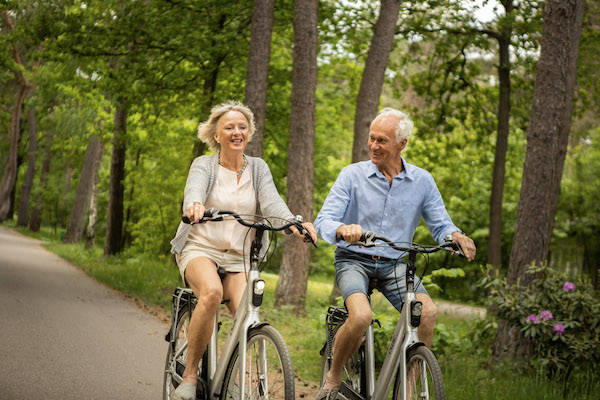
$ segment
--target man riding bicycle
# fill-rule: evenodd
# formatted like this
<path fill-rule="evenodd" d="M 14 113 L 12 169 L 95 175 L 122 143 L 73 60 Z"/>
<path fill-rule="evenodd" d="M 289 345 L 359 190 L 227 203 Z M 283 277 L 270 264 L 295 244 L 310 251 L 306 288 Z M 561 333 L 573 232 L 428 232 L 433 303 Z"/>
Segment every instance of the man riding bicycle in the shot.
<path fill-rule="evenodd" d="M 414 123 L 401 111 L 385 107 L 371 123 L 368 144 L 371 160 L 349 165 L 342 170 L 331 189 L 315 222 L 316 231 L 325 241 L 336 245 L 335 258 L 336 281 L 341 291 L 348 313 L 348 318 L 338 331 L 334 341 L 332 365 L 316 399 L 334 400 L 339 389 L 343 365 L 358 348 L 362 337 L 373 319 L 368 296 L 369 280 L 377 280 L 378 288 L 396 309 L 400 311 L 406 290 L 404 276 L 407 264 L 396 261 L 401 254 L 390 248 L 367 247 L 347 249 L 347 243 L 359 240 L 363 231 L 369 230 L 385 236 L 395 242 L 411 242 L 420 219 L 423 217 L 434 239 L 440 243 L 450 239 L 458 243 L 469 261 L 473 259 L 476 251 L 474 242 L 460 231 L 452 222 L 446 210 L 440 193 L 431 175 L 426 171 L 408 163 L 401 157 L 401 152 L 406 148 Z M 436 307 L 422 285 L 415 281 L 417 298 L 423 305 L 421 324 L 418 332 L 420 340 L 430 347 L 432 343 L 437 313 Z"/>

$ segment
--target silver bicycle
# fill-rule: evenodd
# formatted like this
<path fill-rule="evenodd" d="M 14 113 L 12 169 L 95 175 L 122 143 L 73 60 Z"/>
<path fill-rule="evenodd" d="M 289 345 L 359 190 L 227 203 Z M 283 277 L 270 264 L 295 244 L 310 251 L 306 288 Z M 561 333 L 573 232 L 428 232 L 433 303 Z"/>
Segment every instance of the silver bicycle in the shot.
<path fill-rule="evenodd" d="M 349 359 L 344 366 L 341 386 L 338 395 L 338 400 L 386 400 L 393 381 L 394 385 L 392 399 L 397 400 L 418 399 L 445 400 L 445 394 L 441 370 L 433 352 L 418 339 L 417 330 L 421 319 L 422 303 L 416 299 L 414 284 L 417 254 L 432 253 L 446 248 L 462 256 L 464 254 L 456 242 L 448 242 L 432 247 L 426 247 L 415 244 L 408 246 L 399 246 L 382 236 L 377 236 L 371 232 L 364 232 L 359 242 L 349 244 L 367 247 L 387 246 L 405 253 L 407 262 L 406 279 L 407 290 L 399 318 L 384 361 L 376 381 L 375 366 L 373 324 L 368 327 L 360 347 Z M 327 313 L 326 322 L 327 335 L 326 342 L 321 351 L 322 357 L 322 365 L 321 386 L 325 380 L 325 376 L 331 367 L 333 343 L 336 332 L 345 321 L 348 315 L 345 308 L 330 306 Z"/>
<path fill-rule="evenodd" d="M 218 398 L 222 400 L 259 399 L 279 399 L 294 400 L 294 375 L 290 354 L 284 341 L 278 331 L 267 323 L 260 320 L 259 311 L 262 302 L 265 283 L 260 277 L 259 262 L 262 238 L 266 231 L 282 231 L 294 226 L 306 235 L 310 237 L 301 224 L 302 220 L 300 216 L 280 227 L 273 227 L 264 222 L 252 222 L 244 220 L 236 212 L 210 209 L 206 212 L 201 222 L 222 221 L 224 216 L 235 219 L 242 225 L 255 229 L 256 235 L 251 246 L 247 285 L 220 356 L 217 358 L 217 334 L 221 324 L 215 316 L 213 334 L 200 362 L 196 398 L 202 400 Z M 181 382 L 186 363 L 188 329 L 192 313 L 198 301 L 191 290 L 186 288 L 177 288 L 172 299 L 172 316 L 171 327 L 165 339 L 169 342 L 164 373 L 163 400 L 170 400 L 175 389 Z M 182 221 L 191 223 L 185 216 Z"/>

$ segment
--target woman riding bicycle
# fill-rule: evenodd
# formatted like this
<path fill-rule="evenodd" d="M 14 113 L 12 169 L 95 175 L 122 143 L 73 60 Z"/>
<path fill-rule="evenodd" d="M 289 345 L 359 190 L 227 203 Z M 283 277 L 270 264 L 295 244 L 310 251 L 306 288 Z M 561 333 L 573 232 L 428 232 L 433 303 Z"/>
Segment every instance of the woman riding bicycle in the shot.
<path fill-rule="evenodd" d="M 197 222 L 202 219 L 205 209 L 210 207 L 232 210 L 240 214 L 266 215 L 286 219 L 294 217 L 278 193 L 268 166 L 262 159 L 245 155 L 244 150 L 255 132 L 254 116 L 250 109 L 241 103 L 230 101 L 213 107 L 209 119 L 198 126 L 198 137 L 216 153 L 196 158 L 191 165 L 185 188 L 183 207 L 184 214 L 192 221 Z M 233 220 L 217 224 L 180 224 L 175 237 L 171 242 L 182 279 L 192 290 L 199 301 L 192 315 L 188 336 L 187 360 L 182 383 L 174 392 L 174 400 L 195 400 L 198 364 L 212 334 L 214 318 L 222 298 L 229 299 L 227 306 L 234 315 L 246 285 L 245 269 L 249 264 L 247 258 L 249 251 L 246 246 L 252 239 L 244 227 Z M 308 222 L 302 224 L 316 243 L 316 233 L 312 224 Z M 291 227 L 293 234 L 301 239 L 305 238 L 295 227 Z M 222 282 L 217 269 L 225 270 L 226 274 Z"/>

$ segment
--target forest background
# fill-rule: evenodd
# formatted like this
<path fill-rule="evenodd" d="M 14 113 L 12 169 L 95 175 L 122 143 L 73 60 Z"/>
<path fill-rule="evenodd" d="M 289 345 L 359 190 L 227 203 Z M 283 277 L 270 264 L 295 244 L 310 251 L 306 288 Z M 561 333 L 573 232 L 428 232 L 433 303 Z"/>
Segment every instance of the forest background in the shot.
<path fill-rule="evenodd" d="M 102 247 L 105 256 L 140 263 L 158 259 L 166 272 L 174 269 L 168 245 L 178 224 L 187 171 L 193 158 L 209 151 L 195 136 L 198 123 L 206 119 L 212 106 L 229 99 L 247 102 L 257 114 L 259 136 L 249 151 L 267 160 L 278 188 L 294 213 L 313 219 L 342 167 L 366 158 L 365 128 L 377 109 L 388 106 L 405 110 L 417 126 L 403 157 L 433 174 L 454 223 L 475 240 L 478 250 L 476 262 L 470 264 L 450 256 L 431 257 L 431 288 L 439 298 L 482 304 L 490 288 L 479 285 L 489 265 L 497 278 L 525 277 L 524 268 L 510 266 L 517 257 L 515 248 L 540 247 L 543 256 L 526 260 L 543 262 L 573 280 L 583 279 L 597 292 L 600 248 L 595 242 L 600 233 L 600 81 L 600 8 L 596 2 L 568 2 L 583 10 L 577 33 L 567 41 L 575 50 L 572 89 L 543 98 L 548 102 L 566 101 L 566 133 L 564 167 L 560 157 L 530 169 L 558 173 L 558 182 L 534 203 L 545 217 L 548 234 L 526 240 L 515 237 L 529 135 L 534 135 L 534 99 L 543 35 L 552 27 L 550 18 L 544 18 L 544 1 L 462 1 L 446 0 L 418 2 L 380 1 L 288 1 L 94 0 L 2 1 L 0 72 L 0 166 L 4 172 L 0 194 L 0 218 L 35 231 L 46 225 L 67 241 Z M 274 272 L 280 267 L 293 289 L 278 289 L 277 305 L 291 304 L 300 315 L 305 311 L 306 279 L 333 280 L 333 247 L 321 242 L 315 250 L 279 246 L 265 268 Z M 417 243 L 432 243 L 426 227 L 421 223 L 414 238 Z M 569 66 L 557 58 L 556 65 L 568 83 Z M 536 226 L 523 220 L 521 226 Z"/>

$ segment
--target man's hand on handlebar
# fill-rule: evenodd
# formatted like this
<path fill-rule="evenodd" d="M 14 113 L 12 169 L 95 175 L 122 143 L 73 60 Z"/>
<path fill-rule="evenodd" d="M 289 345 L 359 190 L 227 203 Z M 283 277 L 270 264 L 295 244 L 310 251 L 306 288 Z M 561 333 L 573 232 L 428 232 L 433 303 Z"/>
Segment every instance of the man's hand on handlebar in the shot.
<path fill-rule="evenodd" d="M 204 205 L 198 202 L 195 202 L 189 206 L 188 207 L 185 211 L 185 215 L 187 216 L 189 220 L 195 223 L 198 223 L 202 219 L 204 215 L 205 209 Z"/>
<path fill-rule="evenodd" d="M 305 222 L 301 225 L 310 237 L 310 240 L 305 233 L 300 232 L 295 226 L 290 226 L 290 231 L 297 237 L 307 243 L 312 242 L 313 245 L 316 245 L 317 240 L 317 236 L 316 231 L 312 223 L 308 222 Z"/>
<path fill-rule="evenodd" d="M 458 243 L 468 261 L 472 261 L 474 259 L 476 252 L 476 248 L 474 243 L 472 239 L 460 232 L 454 232 L 452 235 L 452 241 Z"/>
<path fill-rule="evenodd" d="M 336 233 L 336 238 L 342 239 L 350 243 L 359 241 L 361 239 L 362 231 L 362 227 L 357 224 L 353 224 L 349 225 L 341 225 L 337 228 Z"/>

